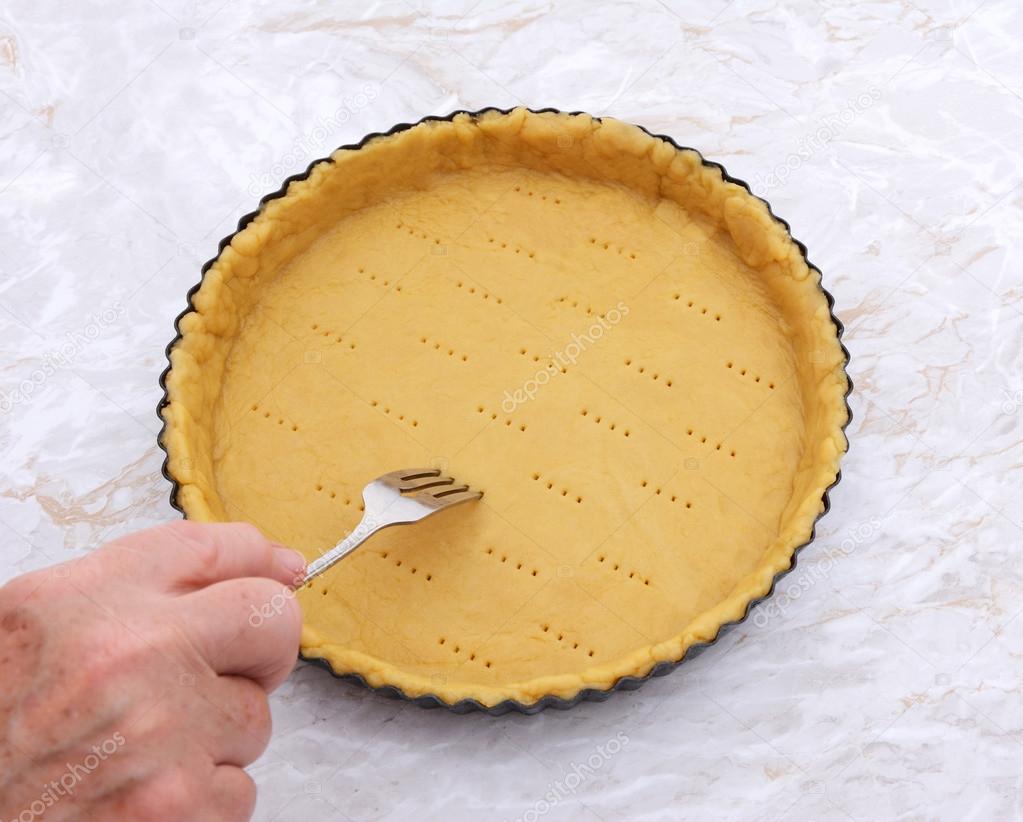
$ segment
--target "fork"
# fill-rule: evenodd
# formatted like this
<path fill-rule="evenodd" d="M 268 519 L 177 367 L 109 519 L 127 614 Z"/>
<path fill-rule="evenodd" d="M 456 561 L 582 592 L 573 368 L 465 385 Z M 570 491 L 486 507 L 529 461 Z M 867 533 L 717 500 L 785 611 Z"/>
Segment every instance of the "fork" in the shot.
<path fill-rule="evenodd" d="M 308 565 L 300 586 L 305 585 L 351 553 L 374 534 L 386 527 L 413 523 L 461 503 L 477 500 L 482 497 L 482 492 L 473 491 L 466 485 L 457 485 L 454 478 L 441 475 L 441 469 L 418 468 L 390 472 L 372 481 L 363 488 L 364 515 L 357 527 L 332 549 Z"/>

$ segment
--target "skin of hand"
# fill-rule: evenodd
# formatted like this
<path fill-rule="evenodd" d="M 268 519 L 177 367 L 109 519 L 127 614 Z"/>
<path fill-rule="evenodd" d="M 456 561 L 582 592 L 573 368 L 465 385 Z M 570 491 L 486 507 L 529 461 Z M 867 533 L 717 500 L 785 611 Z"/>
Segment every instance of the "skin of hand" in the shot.
<path fill-rule="evenodd" d="M 17 577 L 0 589 L 0 820 L 24 822 L 45 816 L 45 820 L 247 820 L 255 805 L 255 785 L 243 768 L 258 758 L 268 744 L 271 727 L 268 696 L 293 670 L 299 646 L 301 614 L 293 591 L 305 567 L 300 554 L 271 542 L 252 525 L 178 522 L 122 537 L 79 559 Z"/>

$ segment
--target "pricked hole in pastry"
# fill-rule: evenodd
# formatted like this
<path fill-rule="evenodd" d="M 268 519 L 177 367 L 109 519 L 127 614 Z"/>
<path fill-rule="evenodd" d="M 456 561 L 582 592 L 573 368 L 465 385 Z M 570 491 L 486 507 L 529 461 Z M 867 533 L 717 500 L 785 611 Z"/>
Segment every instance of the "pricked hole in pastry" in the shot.
<path fill-rule="evenodd" d="M 456 645 L 455 647 L 454 645 L 453 652 L 456 654 L 460 652 L 460 646 Z"/>
<path fill-rule="evenodd" d="M 316 491 L 320 492 L 324 489 L 323 488 L 322 484 L 318 484 L 315 486 L 316 490 Z"/>
<path fill-rule="evenodd" d="M 425 577 L 426 581 L 428 581 L 428 582 L 432 581 L 432 574 L 427 574 Z"/>
<path fill-rule="evenodd" d="M 396 560 L 395 563 L 397 567 L 401 567 L 402 563 L 402 560 L 398 559 L 400 560 Z"/>
<path fill-rule="evenodd" d="M 438 644 L 443 645 L 445 644 L 446 640 L 444 637 L 440 637 L 438 641 Z"/>
<path fill-rule="evenodd" d="M 589 650 L 588 652 L 588 656 L 591 657 L 595 656 L 594 655 L 594 651 L 593 650 Z"/>
<path fill-rule="evenodd" d="M 535 577 L 538 575 L 538 570 L 536 569 L 532 569 L 531 574 L 534 578 Z"/>
<path fill-rule="evenodd" d="M 474 653 L 470 653 L 469 658 L 470 661 L 474 661 L 476 658 L 476 654 Z"/>
<path fill-rule="evenodd" d="M 267 412 L 264 412 L 264 418 L 268 418 L 271 416 L 269 411 L 265 411 Z"/>
<path fill-rule="evenodd" d="M 490 668 L 492 667 L 492 661 L 489 661 L 489 660 L 485 662 L 485 667 Z"/>
<path fill-rule="evenodd" d="M 296 425 L 292 425 L 292 430 L 293 432 L 297 432 L 299 429 L 300 428 Z"/>
<path fill-rule="evenodd" d="M 328 590 L 325 586 L 321 591 L 321 595 L 324 596 L 325 596 L 328 594 Z"/>

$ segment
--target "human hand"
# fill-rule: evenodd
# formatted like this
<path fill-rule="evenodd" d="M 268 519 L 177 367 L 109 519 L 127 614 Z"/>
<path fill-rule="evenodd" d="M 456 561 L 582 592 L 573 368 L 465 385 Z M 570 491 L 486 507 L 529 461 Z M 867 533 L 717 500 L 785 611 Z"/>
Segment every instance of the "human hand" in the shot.
<path fill-rule="evenodd" d="M 242 768 L 255 760 L 269 743 L 270 717 L 267 696 L 288 676 L 296 661 L 302 617 L 293 592 L 305 566 L 300 554 L 267 541 L 252 525 L 178 522 L 119 538 L 84 558 L 19 576 L 0 589 L 0 820 L 27 821 L 45 814 L 45 820 L 243 820 L 251 817 L 256 786 Z"/>

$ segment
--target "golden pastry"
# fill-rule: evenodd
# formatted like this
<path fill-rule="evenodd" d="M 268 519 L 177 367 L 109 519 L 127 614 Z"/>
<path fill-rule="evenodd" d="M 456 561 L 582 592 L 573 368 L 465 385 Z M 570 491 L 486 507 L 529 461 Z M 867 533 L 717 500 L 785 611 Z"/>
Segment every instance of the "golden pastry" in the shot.
<path fill-rule="evenodd" d="M 519 109 L 424 123 L 335 154 L 262 208 L 208 269 L 170 355 L 162 440 L 183 511 L 196 520 L 246 520 L 312 558 L 330 547 L 360 520 L 359 488 L 369 479 L 404 465 L 435 464 L 487 493 L 483 501 L 409 528 L 384 531 L 301 593 L 304 656 L 325 658 L 337 673 L 357 673 L 372 685 L 395 685 L 407 695 L 531 704 L 548 694 L 569 698 L 585 688 L 605 689 L 714 638 L 723 624 L 740 619 L 809 538 L 846 447 L 845 356 L 817 271 L 764 204 L 689 151 L 619 121 Z"/>

